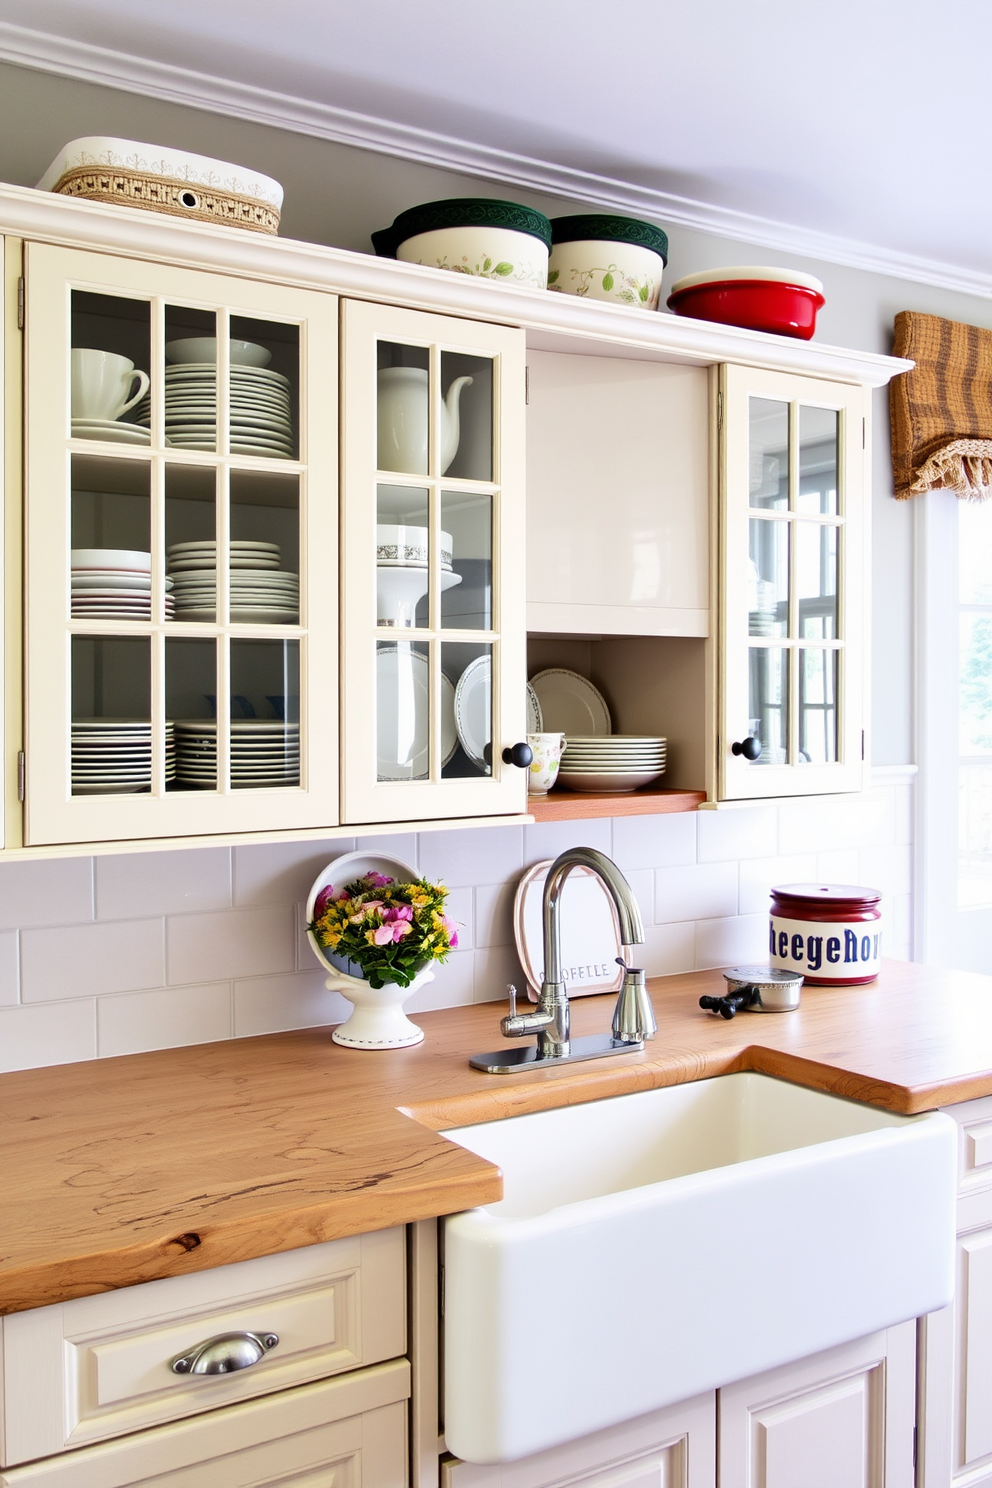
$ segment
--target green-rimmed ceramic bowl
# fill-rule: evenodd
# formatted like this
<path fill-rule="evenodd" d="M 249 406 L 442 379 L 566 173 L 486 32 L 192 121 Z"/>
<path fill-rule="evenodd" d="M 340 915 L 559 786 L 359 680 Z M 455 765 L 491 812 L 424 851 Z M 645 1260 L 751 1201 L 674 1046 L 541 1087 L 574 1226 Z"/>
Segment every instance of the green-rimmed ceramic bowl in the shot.
<path fill-rule="evenodd" d="M 663 271 L 667 262 L 668 240 L 664 231 L 650 223 L 618 215 L 586 213 L 553 219 L 548 288 L 556 291 L 651 310 L 658 308 Z"/>
<path fill-rule="evenodd" d="M 376 254 L 508 283 L 546 287 L 551 231 L 550 220 L 538 211 L 516 203 L 484 198 L 458 198 L 422 204 L 398 215 L 391 227 L 371 234 Z"/>

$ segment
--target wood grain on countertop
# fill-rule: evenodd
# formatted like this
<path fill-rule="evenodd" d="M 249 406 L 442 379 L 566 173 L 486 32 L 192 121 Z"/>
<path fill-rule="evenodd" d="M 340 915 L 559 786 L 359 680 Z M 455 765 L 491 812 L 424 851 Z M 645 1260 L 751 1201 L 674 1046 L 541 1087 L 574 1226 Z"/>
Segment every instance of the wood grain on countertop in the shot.
<path fill-rule="evenodd" d="M 742 1070 L 759 1071 L 908 1114 L 992 1093 L 992 978 L 888 961 L 877 984 L 852 989 L 804 988 L 800 1009 L 783 1015 L 742 1014 L 730 1022 L 698 1010 L 700 993 L 725 989 L 719 971 L 691 973 L 650 982 L 660 1027 L 645 1053 L 505 1076 L 488 1076 L 468 1068 L 469 1053 L 500 1046 L 500 1004 L 488 1003 L 416 1016 L 428 1035 L 415 1049 L 369 1053 L 334 1046 L 326 1029 L 313 1029 L 0 1075 L 0 1312 L 12 1312 L 493 1202 L 502 1192 L 498 1169 L 440 1136 L 444 1128 Z M 574 1034 L 608 1030 L 613 998 L 593 997 L 573 1001 Z"/>

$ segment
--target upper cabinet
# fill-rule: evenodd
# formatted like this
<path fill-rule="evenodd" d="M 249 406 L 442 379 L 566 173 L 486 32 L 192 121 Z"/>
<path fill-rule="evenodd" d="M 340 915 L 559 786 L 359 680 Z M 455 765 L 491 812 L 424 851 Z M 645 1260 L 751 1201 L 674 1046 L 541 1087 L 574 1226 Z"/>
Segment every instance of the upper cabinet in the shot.
<path fill-rule="evenodd" d="M 721 370 L 718 412 L 721 448 L 718 517 L 718 580 L 719 586 L 717 786 L 720 800 L 860 790 L 864 744 L 863 658 L 866 646 L 865 585 L 865 479 L 868 403 L 862 388 L 729 365 Z"/>
<path fill-rule="evenodd" d="M 491 815 L 525 810 L 527 771 L 505 756 L 525 738 L 523 537 L 524 351 L 522 331 L 348 300 L 342 307 L 342 821 L 352 823 Z"/>
<path fill-rule="evenodd" d="M 26 325 L 26 841 L 31 844 L 186 836 L 335 824 L 338 820 L 337 721 L 337 305 L 333 296 L 31 243 L 24 268 L 30 313 Z"/>

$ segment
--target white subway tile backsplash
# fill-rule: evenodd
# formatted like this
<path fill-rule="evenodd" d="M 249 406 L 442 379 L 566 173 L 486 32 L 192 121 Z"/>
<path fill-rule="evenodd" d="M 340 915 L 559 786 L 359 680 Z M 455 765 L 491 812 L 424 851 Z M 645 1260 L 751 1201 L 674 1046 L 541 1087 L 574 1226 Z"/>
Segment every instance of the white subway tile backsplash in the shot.
<path fill-rule="evenodd" d="M 912 889 L 912 849 L 908 846 L 885 845 L 877 847 L 861 848 L 860 853 L 860 871 L 858 883 L 881 890 L 884 900 L 899 895 L 908 895 Z"/>
<path fill-rule="evenodd" d="M 738 908 L 738 864 L 734 862 L 659 868 L 655 873 L 655 895 L 654 920 L 656 924 L 734 916 Z"/>
<path fill-rule="evenodd" d="M 162 986 L 165 980 L 163 921 L 157 918 L 23 931 L 21 938 L 21 996 L 24 1003 L 60 1000 Z"/>
<path fill-rule="evenodd" d="M 524 827 L 523 846 L 524 864 L 528 865 L 547 859 L 553 859 L 567 849 L 578 846 L 592 847 L 612 856 L 612 824 L 610 818 L 538 823 Z"/>
<path fill-rule="evenodd" d="M 422 876 L 432 882 L 442 882 L 449 887 L 474 886 L 480 883 L 500 883 L 520 873 L 523 859 L 522 830 L 521 826 L 501 826 L 490 828 L 469 828 L 443 833 L 423 833 L 420 839 L 420 868 Z"/>
<path fill-rule="evenodd" d="M 704 969 L 749 964 L 767 964 L 769 924 L 768 916 L 756 914 L 725 919 L 704 920 L 696 924 L 696 969 Z"/>
<path fill-rule="evenodd" d="M 650 869 L 627 869 L 625 876 L 640 910 L 644 926 L 648 928 L 654 921 L 654 872 Z"/>
<path fill-rule="evenodd" d="M 89 858 L 71 858 L 33 862 L 23 861 L 0 864 L 0 930 L 74 924 L 93 920 L 93 860 Z M 133 913 L 143 913 L 139 904 L 133 904 Z"/>
<path fill-rule="evenodd" d="M 405 1006 L 407 1012 L 424 1011 L 436 1008 L 467 1005 L 473 1003 L 475 986 L 475 953 L 470 950 L 455 950 L 444 963 L 433 967 L 434 979 L 417 990 Z"/>
<path fill-rule="evenodd" d="M 678 866 L 696 863 L 697 813 L 674 813 L 655 816 L 635 816 L 615 818 L 613 822 L 613 857 L 625 873 L 628 869 Z"/>
<path fill-rule="evenodd" d="M 228 1039 L 232 1034 L 231 987 L 227 982 L 200 986 L 187 986 L 97 998 L 97 1036 L 99 1057 L 106 1057 Z"/>
<path fill-rule="evenodd" d="M 16 1005 L 19 999 L 19 958 L 18 937 L 16 931 L 0 932 L 0 1006 Z"/>
<path fill-rule="evenodd" d="M 520 875 L 516 874 L 509 880 L 501 884 L 483 885 L 474 889 L 475 917 L 475 946 L 481 948 L 496 945 L 508 945 L 513 943 L 513 905 Z"/>
<path fill-rule="evenodd" d="M 505 1001 L 507 994 L 507 983 L 515 984 L 522 1002 L 525 998 L 527 983 L 514 946 L 494 946 L 474 951 L 475 963 L 474 1002 Z M 496 1033 L 500 1033 L 496 1023 Z"/>
<path fill-rule="evenodd" d="M 235 907 L 305 902 L 314 881 L 329 862 L 355 850 L 354 839 L 332 839 L 324 843 L 314 842 L 250 845 L 233 849 L 233 903 Z"/>
<path fill-rule="evenodd" d="M 188 850 L 142 854 L 110 855 L 95 859 L 96 916 L 98 920 L 123 920 L 132 915 L 137 904 L 146 915 L 164 915 L 227 908 L 231 903 L 231 850 L 227 848 L 197 848 Z"/>
<path fill-rule="evenodd" d="M 469 887 L 451 888 L 446 902 L 445 911 L 450 918 L 457 922 L 458 949 L 462 951 L 471 950 L 475 943 L 475 913 L 474 890 Z"/>
<path fill-rule="evenodd" d="M 224 911 L 210 914 L 176 916 L 166 921 L 167 979 L 170 984 L 197 983 L 295 970 L 296 952 L 296 909 L 289 904 Z"/>
<path fill-rule="evenodd" d="M 860 869 L 859 853 L 857 849 L 837 849 L 817 854 L 815 878 L 824 884 L 858 884 Z"/>
<path fill-rule="evenodd" d="M 776 854 L 778 843 L 778 820 L 776 806 L 762 805 L 715 811 L 698 812 L 697 817 L 697 861 L 701 863 L 736 860 L 754 857 L 768 857 Z"/>
<path fill-rule="evenodd" d="M 87 1060 L 97 1057 L 95 1000 L 81 998 L 73 1002 L 44 1004 L 0 1009 L 0 1073 Z"/>
<path fill-rule="evenodd" d="M 341 1023 L 350 1015 L 351 1005 L 338 993 L 328 991 L 324 985 L 326 974 L 322 969 L 299 973 L 237 980 L 234 984 L 234 1037 L 245 1037 L 293 1029 Z"/>
<path fill-rule="evenodd" d="M 643 966 L 649 976 L 672 975 L 693 970 L 695 966 L 695 925 L 692 921 L 654 926 L 646 929 L 645 945 L 634 948 L 631 954 L 632 963 Z"/>
<path fill-rule="evenodd" d="M 414 868 L 418 868 L 419 854 L 418 834 L 412 833 L 375 834 L 359 835 L 354 840 L 354 851 L 383 854 L 396 858 Z"/>
<path fill-rule="evenodd" d="M 740 878 L 739 914 L 768 913 L 770 906 L 770 891 L 772 887 L 786 884 L 811 881 L 817 877 L 817 860 L 814 854 L 748 859 L 742 858 L 739 866 Z"/>

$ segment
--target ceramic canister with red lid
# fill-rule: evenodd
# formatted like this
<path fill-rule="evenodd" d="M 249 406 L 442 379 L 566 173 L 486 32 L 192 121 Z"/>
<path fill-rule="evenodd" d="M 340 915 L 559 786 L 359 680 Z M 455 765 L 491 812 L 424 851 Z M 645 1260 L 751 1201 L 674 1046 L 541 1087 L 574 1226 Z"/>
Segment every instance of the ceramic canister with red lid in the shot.
<path fill-rule="evenodd" d="M 807 985 L 846 986 L 868 983 L 876 978 L 880 967 L 881 918 L 879 890 L 851 885 L 824 885 L 812 883 L 786 885 L 771 889 L 770 934 L 770 963 L 774 967 L 802 974 Z"/>

